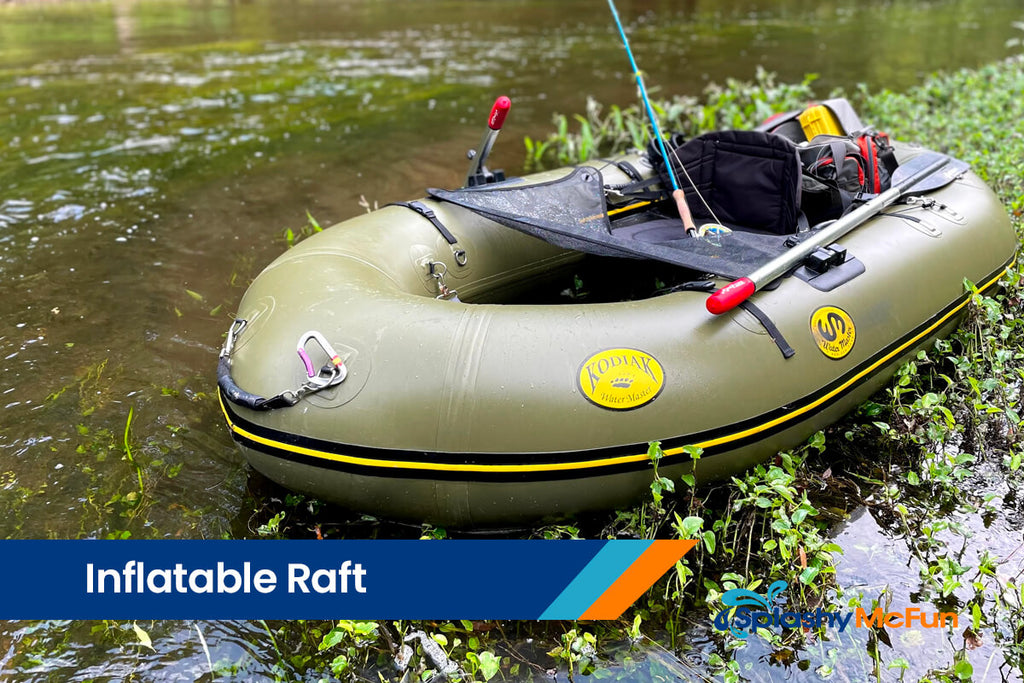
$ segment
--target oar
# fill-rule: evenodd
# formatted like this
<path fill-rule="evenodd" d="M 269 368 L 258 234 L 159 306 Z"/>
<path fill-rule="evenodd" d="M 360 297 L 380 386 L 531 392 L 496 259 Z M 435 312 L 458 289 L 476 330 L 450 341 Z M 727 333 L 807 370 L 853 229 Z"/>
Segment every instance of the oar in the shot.
<path fill-rule="evenodd" d="M 736 280 L 715 291 L 706 301 L 706 309 L 713 314 L 717 315 L 733 309 L 758 291 L 801 263 L 804 259 L 818 248 L 832 243 L 903 197 L 940 188 L 951 182 L 969 167 L 966 163 L 935 152 L 928 152 L 919 155 L 899 166 L 893 175 L 891 187 L 848 214 L 843 216 L 745 277 Z"/>
<path fill-rule="evenodd" d="M 613 0 L 607 0 L 629 59 L 642 100 L 653 130 L 653 134 L 666 167 L 673 190 L 672 196 L 676 203 L 682 222 L 687 233 L 693 238 L 698 234 L 683 191 L 677 182 L 673 168 L 664 144 L 663 136 L 648 97 L 641 73 L 637 65 Z"/>

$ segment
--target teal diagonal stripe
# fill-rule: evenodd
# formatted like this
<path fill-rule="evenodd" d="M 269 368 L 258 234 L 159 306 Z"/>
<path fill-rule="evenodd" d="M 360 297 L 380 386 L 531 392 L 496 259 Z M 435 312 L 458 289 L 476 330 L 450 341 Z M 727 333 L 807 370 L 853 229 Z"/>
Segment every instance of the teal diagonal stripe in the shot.
<path fill-rule="evenodd" d="M 653 541 L 629 540 L 607 541 L 603 547 L 573 580 L 545 610 L 541 616 L 540 620 L 574 620 L 579 618 L 632 564 L 650 545 Z"/>

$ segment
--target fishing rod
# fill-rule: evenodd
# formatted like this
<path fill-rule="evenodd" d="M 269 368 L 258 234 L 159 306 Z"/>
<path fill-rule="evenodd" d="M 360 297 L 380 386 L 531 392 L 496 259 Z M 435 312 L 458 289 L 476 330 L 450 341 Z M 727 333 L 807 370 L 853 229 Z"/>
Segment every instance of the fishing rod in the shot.
<path fill-rule="evenodd" d="M 613 0 L 608 0 L 608 4 L 618 29 L 632 68 L 641 97 L 653 130 L 653 136 L 657 142 L 660 153 L 665 163 L 673 190 L 672 196 L 677 205 L 681 219 L 687 234 L 694 237 L 698 234 L 683 191 L 677 181 L 675 172 L 665 147 L 663 136 L 648 97 L 641 73 L 636 63 L 628 40 Z"/>

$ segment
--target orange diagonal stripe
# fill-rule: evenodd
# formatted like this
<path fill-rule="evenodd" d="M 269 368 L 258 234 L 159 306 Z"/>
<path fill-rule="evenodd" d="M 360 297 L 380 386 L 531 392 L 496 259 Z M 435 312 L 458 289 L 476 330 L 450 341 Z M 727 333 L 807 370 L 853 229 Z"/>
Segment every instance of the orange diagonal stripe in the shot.
<path fill-rule="evenodd" d="M 657 540 L 592 604 L 580 618 L 586 620 L 605 620 L 616 619 L 666 572 L 670 568 L 697 544 L 697 540 Z"/>

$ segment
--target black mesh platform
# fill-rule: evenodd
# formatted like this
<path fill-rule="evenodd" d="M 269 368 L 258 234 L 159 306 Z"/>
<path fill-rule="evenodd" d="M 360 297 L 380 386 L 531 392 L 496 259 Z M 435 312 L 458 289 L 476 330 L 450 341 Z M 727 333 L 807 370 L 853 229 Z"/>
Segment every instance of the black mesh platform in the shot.
<path fill-rule="evenodd" d="M 452 191 L 437 189 L 427 190 L 431 197 L 461 206 L 509 227 L 561 247 L 598 255 L 657 260 L 703 273 L 711 273 L 728 278 L 742 277 L 785 251 L 787 236 L 739 231 L 700 238 L 687 237 L 679 218 L 666 218 L 650 214 L 617 227 L 608 218 L 602 178 L 598 170 L 588 167 L 578 167 L 559 180 L 536 184 L 525 184 L 520 180 Z"/>

